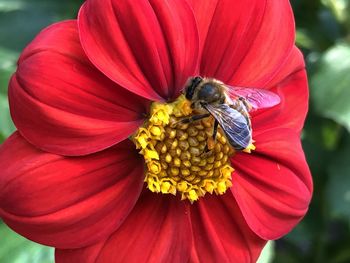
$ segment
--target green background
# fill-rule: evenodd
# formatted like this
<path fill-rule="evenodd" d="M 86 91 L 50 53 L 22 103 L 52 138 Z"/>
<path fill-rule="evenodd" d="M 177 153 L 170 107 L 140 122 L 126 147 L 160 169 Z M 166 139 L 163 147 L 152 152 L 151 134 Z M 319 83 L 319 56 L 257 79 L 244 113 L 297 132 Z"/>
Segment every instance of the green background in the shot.
<path fill-rule="evenodd" d="M 302 136 L 303 145 L 314 180 L 315 189 L 310 209 L 304 220 L 287 236 L 268 245 L 259 263 L 271 262 L 276 263 L 346 263 L 350 262 L 350 97 L 350 0 L 292 0 L 297 26 L 297 45 L 302 49 L 306 60 L 310 86 L 310 109 Z M 21 51 L 42 28 L 56 21 L 75 17 L 82 0 L 0 0 L 0 143 L 15 130 L 9 115 L 7 99 L 7 85 L 10 75 L 14 72 L 17 59 Z M 0 263 L 15 262 L 53 262 L 53 249 L 29 241 L 13 232 L 0 222 Z"/>

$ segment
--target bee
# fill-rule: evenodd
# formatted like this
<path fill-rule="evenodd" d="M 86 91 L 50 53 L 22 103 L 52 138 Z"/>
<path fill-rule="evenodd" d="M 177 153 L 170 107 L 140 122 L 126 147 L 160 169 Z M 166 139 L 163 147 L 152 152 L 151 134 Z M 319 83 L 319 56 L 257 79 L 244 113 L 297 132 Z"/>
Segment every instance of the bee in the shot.
<path fill-rule="evenodd" d="M 191 107 L 199 114 L 180 120 L 181 123 L 188 123 L 212 116 L 214 120 L 212 139 L 214 143 L 215 141 L 219 124 L 230 144 L 235 150 L 242 150 L 248 147 L 252 142 L 252 131 L 250 117 L 250 112 L 259 109 L 272 107 L 280 103 L 280 97 L 276 94 L 270 91 L 261 89 L 240 87 L 229 86 L 218 80 L 211 78 L 203 78 L 199 76 L 190 78 L 184 90 L 184 94 L 187 100 L 191 101 Z M 206 151 L 211 150 L 212 146 L 210 146 L 208 141 Z"/>

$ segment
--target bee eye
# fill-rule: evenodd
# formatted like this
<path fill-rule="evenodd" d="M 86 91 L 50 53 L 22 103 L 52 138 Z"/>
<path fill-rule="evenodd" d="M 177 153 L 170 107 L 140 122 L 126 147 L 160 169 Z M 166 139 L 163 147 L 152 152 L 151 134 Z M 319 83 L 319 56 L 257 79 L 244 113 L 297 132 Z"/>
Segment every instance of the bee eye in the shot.
<path fill-rule="evenodd" d="M 190 83 L 186 89 L 186 93 L 185 95 L 188 100 L 191 100 L 193 96 L 195 89 L 199 84 L 202 80 L 202 78 L 198 76 L 193 78 L 192 79 Z"/>
<path fill-rule="evenodd" d="M 212 102 L 218 100 L 220 96 L 220 95 L 216 87 L 210 84 L 204 84 L 198 94 L 198 99 L 208 102 Z"/>

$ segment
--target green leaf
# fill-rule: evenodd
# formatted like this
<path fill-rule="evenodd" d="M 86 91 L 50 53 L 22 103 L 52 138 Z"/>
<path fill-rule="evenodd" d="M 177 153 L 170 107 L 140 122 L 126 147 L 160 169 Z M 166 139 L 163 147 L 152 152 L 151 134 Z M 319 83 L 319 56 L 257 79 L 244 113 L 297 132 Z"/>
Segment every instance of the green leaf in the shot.
<path fill-rule="evenodd" d="M 0 9 L 2 5 L 3 12 L 0 11 L 0 42 L 2 46 L 19 52 L 45 27 L 55 22 L 67 19 L 71 19 L 76 17 L 79 8 L 83 0 L 17 0 L 0 0 Z"/>
<path fill-rule="evenodd" d="M 337 253 L 336 257 L 332 259 L 332 263 L 346 263 L 350 262 L 350 251 L 347 246 L 347 248 L 344 249 Z"/>
<path fill-rule="evenodd" d="M 271 263 L 274 257 L 274 241 L 269 241 L 264 248 L 258 260 L 257 259 L 257 263 Z"/>
<path fill-rule="evenodd" d="M 11 230 L 4 224 L 0 223 L 1 242 L 0 251 L 0 262 L 5 263 L 25 263 L 29 262 L 34 263 L 50 263 L 54 262 L 54 252 L 53 248 L 48 247 L 34 243 L 22 237 Z"/>
<path fill-rule="evenodd" d="M 5 94 L 7 93 L 7 89 L 9 80 L 13 72 L 15 71 L 16 67 L 16 62 L 18 58 L 19 54 L 19 53 L 13 51 L 2 47 L 0 45 L 0 93 Z"/>
<path fill-rule="evenodd" d="M 348 8 L 350 4 L 348 0 L 322 0 L 322 3 L 329 8 L 330 8 L 336 18 L 340 23 L 344 23 L 348 17 Z"/>
<path fill-rule="evenodd" d="M 350 105 L 349 101 L 350 95 L 350 45 L 338 44 L 326 52 L 321 59 L 320 65 L 317 71 L 311 80 L 311 93 L 315 108 L 316 111 L 323 116 L 331 119 L 346 127 L 350 132 Z"/>
<path fill-rule="evenodd" d="M 10 116 L 8 102 L 6 97 L 2 95 L 0 95 L 0 137 L 1 141 L 8 137 L 12 133 L 15 131 L 15 128 Z"/>
<path fill-rule="evenodd" d="M 350 220 L 350 168 L 349 164 L 350 148 L 350 142 L 347 142 L 342 150 L 337 152 L 334 156 L 330 163 L 328 171 L 329 175 L 329 181 L 327 187 L 327 199 L 329 203 L 330 207 L 330 212 L 332 216 L 337 217 L 344 217 Z"/>
<path fill-rule="evenodd" d="M 0 12 L 10 12 L 20 10 L 24 8 L 25 7 L 25 3 L 22 1 L 18 1 L 14 0 L 10 1 L 6 0 L 0 0 Z"/>
<path fill-rule="evenodd" d="M 296 43 L 298 47 L 306 48 L 310 49 L 315 47 L 315 44 L 313 40 L 310 36 L 306 30 L 301 29 L 297 29 L 296 34 Z"/>

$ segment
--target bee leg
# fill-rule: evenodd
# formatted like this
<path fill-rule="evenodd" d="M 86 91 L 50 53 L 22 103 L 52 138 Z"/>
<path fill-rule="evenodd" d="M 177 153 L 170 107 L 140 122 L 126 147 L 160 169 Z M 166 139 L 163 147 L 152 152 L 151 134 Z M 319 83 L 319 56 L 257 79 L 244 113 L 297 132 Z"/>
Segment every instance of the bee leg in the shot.
<path fill-rule="evenodd" d="M 208 113 L 204 114 L 203 114 L 192 116 L 191 117 L 180 120 L 180 122 L 184 124 L 189 123 L 203 119 L 208 117 L 211 115 Z"/>
<path fill-rule="evenodd" d="M 204 114 L 196 115 L 186 118 L 182 119 L 172 124 L 171 126 L 174 127 L 179 124 L 184 124 L 191 123 L 195 121 L 197 121 L 208 117 L 211 115 L 208 113 Z"/>
<path fill-rule="evenodd" d="M 244 97 L 239 97 L 239 101 L 242 102 L 248 112 L 252 109 L 252 107 L 247 101 Z"/>
<path fill-rule="evenodd" d="M 213 133 L 212 137 L 215 143 L 216 140 L 216 137 L 219 123 L 215 118 L 215 121 L 213 127 Z"/>
<path fill-rule="evenodd" d="M 207 143 L 204 150 L 204 153 L 210 152 L 215 146 L 217 132 L 218 126 L 219 124 L 217 120 L 215 118 L 215 121 L 213 127 L 213 131 L 212 138 L 208 138 Z"/>

